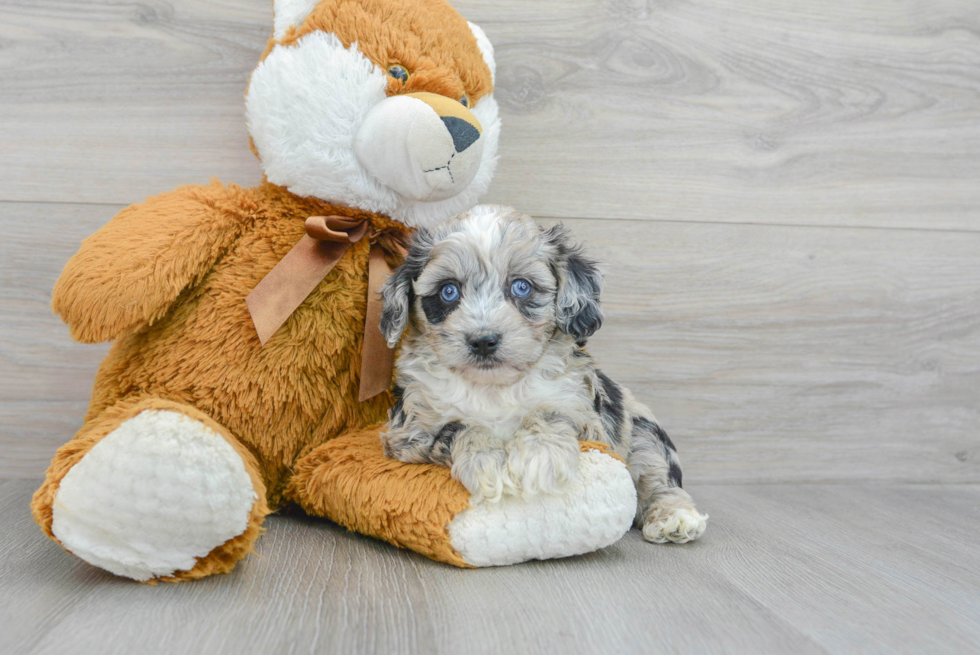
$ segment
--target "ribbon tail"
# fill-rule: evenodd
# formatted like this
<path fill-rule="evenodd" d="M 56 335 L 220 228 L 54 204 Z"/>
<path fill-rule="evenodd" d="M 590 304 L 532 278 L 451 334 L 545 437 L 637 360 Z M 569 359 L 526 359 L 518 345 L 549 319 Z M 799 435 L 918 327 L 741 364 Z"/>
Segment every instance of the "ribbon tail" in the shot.
<path fill-rule="evenodd" d="M 395 354 L 395 350 L 388 347 L 380 328 L 382 305 L 380 294 L 381 287 L 391 272 L 384 255 L 384 251 L 380 246 L 372 245 L 369 256 L 369 276 L 360 379 L 359 403 L 369 399 L 388 389 L 391 383 Z"/>
<path fill-rule="evenodd" d="M 350 247 L 350 243 L 323 242 L 305 235 L 271 271 L 261 280 L 247 297 L 246 302 L 261 343 L 263 346 L 312 292 L 333 268 Z"/>

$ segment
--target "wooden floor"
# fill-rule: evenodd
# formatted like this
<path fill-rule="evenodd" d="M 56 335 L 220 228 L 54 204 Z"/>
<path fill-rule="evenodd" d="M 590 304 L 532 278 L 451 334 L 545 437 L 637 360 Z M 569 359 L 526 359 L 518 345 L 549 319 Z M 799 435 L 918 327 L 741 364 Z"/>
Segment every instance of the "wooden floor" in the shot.
<path fill-rule="evenodd" d="M 84 239 L 125 206 L 182 184 L 217 178 L 249 186 L 262 178 L 244 127 L 242 95 L 271 28 L 270 0 L 1 0 L 0 13 L 0 481 L 0 623 L 0 652 L 509 652 L 980 652 L 980 227 L 980 17 L 975 0 L 684 0 L 454 0 L 463 15 L 482 25 L 496 46 L 503 131 L 498 171 L 487 200 L 513 205 L 549 223 L 562 219 L 605 264 L 607 323 L 590 345 L 603 367 L 653 408 L 680 448 L 689 487 L 712 518 L 703 542 L 686 547 L 653 547 L 633 535 L 591 557 L 483 571 L 457 571 L 302 517 L 275 518 L 253 556 L 231 575 L 187 585 L 147 587 L 116 580 L 63 553 L 32 525 L 26 505 L 54 450 L 78 429 L 105 345 L 75 345 L 49 307 L 51 289 L 62 266 Z"/>
<path fill-rule="evenodd" d="M 7 527 L 0 533 L 0 653 L 320 653 L 713 653 L 971 653 L 980 646 L 980 550 L 976 546 L 980 499 L 979 485 L 703 485 L 690 489 L 712 512 L 711 527 L 702 541 L 684 546 L 656 546 L 644 542 L 635 530 L 614 546 L 587 556 L 494 569 L 460 570 L 305 517 L 273 517 L 254 554 L 231 574 L 190 584 L 146 586 L 114 578 L 58 550 L 38 532 L 26 509 L 34 483 L 19 480 L 0 485 L 0 513 Z"/>

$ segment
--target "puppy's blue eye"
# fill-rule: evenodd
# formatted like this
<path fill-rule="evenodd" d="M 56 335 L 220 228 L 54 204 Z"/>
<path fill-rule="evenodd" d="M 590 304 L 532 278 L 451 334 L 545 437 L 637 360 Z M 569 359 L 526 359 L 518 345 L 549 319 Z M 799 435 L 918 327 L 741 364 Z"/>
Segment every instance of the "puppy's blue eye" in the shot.
<path fill-rule="evenodd" d="M 518 279 L 513 282 L 511 288 L 511 292 L 514 297 L 521 298 L 527 297 L 531 291 L 531 285 L 526 280 Z"/>
<path fill-rule="evenodd" d="M 460 296 L 458 288 L 455 284 L 446 284 L 441 288 L 440 296 L 443 301 L 448 303 L 455 302 Z"/>

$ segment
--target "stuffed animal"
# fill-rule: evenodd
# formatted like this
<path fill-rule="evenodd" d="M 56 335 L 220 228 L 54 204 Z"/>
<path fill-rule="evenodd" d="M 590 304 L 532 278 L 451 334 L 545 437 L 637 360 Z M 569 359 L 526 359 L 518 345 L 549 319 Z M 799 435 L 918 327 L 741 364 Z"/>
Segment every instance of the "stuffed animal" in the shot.
<path fill-rule="evenodd" d="M 491 183 L 500 126 L 493 94 L 494 58 L 487 36 L 441 0 L 275 0 L 273 35 L 250 81 L 246 97 L 247 125 L 266 179 L 254 189 L 227 185 L 185 186 L 125 209 L 83 244 L 55 284 L 53 305 L 79 342 L 115 341 L 99 371 L 83 427 L 55 456 L 31 509 L 46 534 L 83 560 L 116 574 L 142 581 L 187 580 L 228 571 L 251 551 L 266 514 L 286 504 L 460 567 L 499 564 L 584 553 L 613 543 L 630 527 L 637 503 L 626 465 L 596 444 L 583 444 L 581 478 L 565 495 L 476 504 L 442 466 L 404 464 L 384 457 L 377 428 L 394 402 L 389 387 L 391 354 L 380 335 L 376 294 L 386 271 L 400 263 L 411 228 L 436 225 L 475 204 Z"/>

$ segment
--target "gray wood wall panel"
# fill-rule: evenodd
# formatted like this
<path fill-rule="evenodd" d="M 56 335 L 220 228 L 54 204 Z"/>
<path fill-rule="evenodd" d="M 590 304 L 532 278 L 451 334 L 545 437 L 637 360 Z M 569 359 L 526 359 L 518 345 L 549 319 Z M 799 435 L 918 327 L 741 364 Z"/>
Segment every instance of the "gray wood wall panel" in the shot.
<path fill-rule="evenodd" d="M 775 0 L 675 2 L 644 0 L 458 0 L 459 10 L 484 26 L 499 50 L 498 92 L 505 123 L 499 170 L 490 198 L 547 216 L 937 228 L 977 230 L 980 198 L 980 17 L 972 0 L 936 0 L 786 3 Z M 261 177 L 244 129 L 242 93 L 271 28 L 269 0 L 85 2 L 6 0 L 0 7 L 0 140 L 0 200 L 133 203 L 182 183 L 201 183 L 213 176 L 250 185 Z"/>
<path fill-rule="evenodd" d="M 695 483 L 870 480 L 980 482 L 980 234 L 913 230 L 857 229 L 617 220 L 569 219 L 564 221 L 605 265 L 607 322 L 591 344 L 601 366 L 650 405 L 677 443 L 685 465 L 686 479 Z M 35 477 L 41 474 L 55 449 L 79 427 L 95 370 L 107 347 L 72 344 L 67 329 L 49 310 L 50 290 L 61 266 L 82 239 L 110 218 L 120 206 L 2 203 L 0 211 L 11 227 L 0 253 L 0 476 Z"/>
<path fill-rule="evenodd" d="M 576 220 L 567 222 L 609 265 L 605 302 L 610 318 L 592 343 L 599 362 L 649 404 L 678 444 L 688 479 L 698 481 L 766 481 L 876 479 L 916 481 L 979 481 L 980 477 L 980 244 L 979 235 L 854 229 Z"/>

